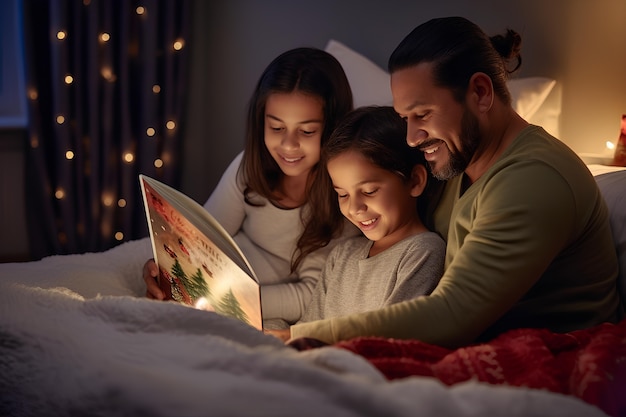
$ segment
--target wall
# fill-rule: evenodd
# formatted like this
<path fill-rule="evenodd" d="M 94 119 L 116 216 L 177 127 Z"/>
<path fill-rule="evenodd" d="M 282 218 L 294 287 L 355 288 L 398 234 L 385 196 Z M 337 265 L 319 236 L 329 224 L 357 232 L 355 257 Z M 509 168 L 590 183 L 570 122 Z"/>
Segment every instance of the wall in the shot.
<path fill-rule="evenodd" d="M 561 119 L 561 139 L 579 153 L 603 153 L 605 141 L 617 139 L 621 114 L 626 112 L 626 23 L 626 0 L 508 0 L 449 0 L 427 1 L 375 0 L 319 0 L 315 1 L 273 0 L 230 0 L 218 2 L 195 1 L 192 83 L 183 176 L 183 190 L 204 203 L 229 162 L 243 147 L 245 108 L 257 78 L 272 58 L 287 49 L 299 46 L 313 46 L 324 48 L 328 39 L 333 38 L 364 54 L 384 68 L 388 57 L 399 41 L 418 24 L 434 17 L 460 15 L 473 20 L 490 34 L 500 33 L 509 26 L 523 36 L 523 64 L 520 76 L 541 75 L 556 78 L 563 87 L 563 111 Z"/>

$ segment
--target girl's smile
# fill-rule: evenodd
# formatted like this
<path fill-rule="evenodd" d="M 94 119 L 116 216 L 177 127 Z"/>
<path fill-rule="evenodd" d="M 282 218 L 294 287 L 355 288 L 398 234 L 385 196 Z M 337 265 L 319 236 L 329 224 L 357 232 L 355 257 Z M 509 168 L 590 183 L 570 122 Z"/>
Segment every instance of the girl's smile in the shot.
<path fill-rule="evenodd" d="M 268 96 L 266 103 L 264 138 L 267 149 L 286 177 L 293 177 L 306 179 L 310 171 L 319 161 L 321 138 L 324 126 L 323 101 L 318 97 L 297 92 L 292 93 L 274 93 Z"/>
<path fill-rule="evenodd" d="M 423 226 L 418 216 L 412 182 L 399 174 L 382 168 L 372 162 L 355 149 L 350 149 L 332 158 L 327 164 L 327 169 L 338 197 L 339 205 L 342 214 L 363 232 L 367 238 L 375 242 L 376 250 L 382 250 L 419 231 L 423 231 Z"/>

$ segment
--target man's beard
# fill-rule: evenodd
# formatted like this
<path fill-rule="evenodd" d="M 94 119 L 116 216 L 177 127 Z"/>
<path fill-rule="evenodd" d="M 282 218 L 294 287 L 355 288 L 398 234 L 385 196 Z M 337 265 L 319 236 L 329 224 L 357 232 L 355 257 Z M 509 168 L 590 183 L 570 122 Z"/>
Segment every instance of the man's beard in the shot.
<path fill-rule="evenodd" d="M 469 164 L 479 145 L 480 139 L 480 133 L 477 118 L 472 115 L 466 108 L 463 114 L 460 137 L 461 141 L 461 147 L 459 152 L 453 153 L 450 149 L 446 147 L 449 155 L 449 162 L 443 166 L 439 170 L 435 170 L 434 164 L 430 164 L 432 175 L 439 180 L 449 180 L 463 173 Z"/>

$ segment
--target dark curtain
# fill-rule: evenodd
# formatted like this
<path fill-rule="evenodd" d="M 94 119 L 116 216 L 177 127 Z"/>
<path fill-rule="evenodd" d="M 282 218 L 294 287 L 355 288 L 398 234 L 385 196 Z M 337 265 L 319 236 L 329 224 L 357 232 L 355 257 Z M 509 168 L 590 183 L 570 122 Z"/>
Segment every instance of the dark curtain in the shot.
<path fill-rule="evenodd" d="M 147 226 L 137 174 L 143 173 L 178 188 L 185 97 L 190 45 L 190 0 L 23 0 L 26 71 L 29 114 L 26 186 L 30 246 L 33 260 L 47 255 L 103 251 L 125 241 L 147 236 Z"/>

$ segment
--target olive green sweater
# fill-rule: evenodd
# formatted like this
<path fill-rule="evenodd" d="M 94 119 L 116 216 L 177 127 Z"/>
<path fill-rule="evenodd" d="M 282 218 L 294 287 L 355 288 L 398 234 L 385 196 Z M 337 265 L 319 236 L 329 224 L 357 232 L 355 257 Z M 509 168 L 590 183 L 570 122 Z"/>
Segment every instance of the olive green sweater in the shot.
<path fill-rule="evenodd" d="M 450 181 L 436 212 L 436 227 L 447 239 L 446 269 L 440 283 L 431 295 L 396 304 L 374 311 L 295 325 L 291 327 L 291 338 L 310 337 L 331 343 L 359 336 L 376 336 L 396 338 L 412 338 L 448 347 L 456 347 L 490 337 L 511 328 L 526 327 L 547 328 L 558 333 L 589 327 L 605 321 L 616 321 L 619 301 L 616 285 L 618 266 L 609 224 L 607 208 L 594 179 L 584 164 L 572 150 L 536 125 L 525 128 L 494 165 L 460 196 L 460 177 Z"/>

